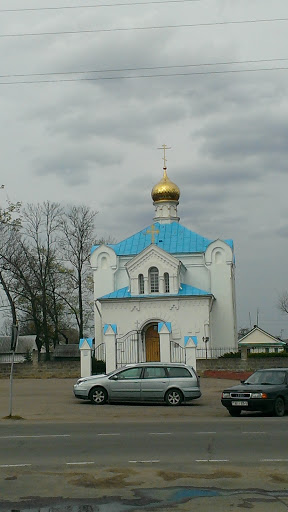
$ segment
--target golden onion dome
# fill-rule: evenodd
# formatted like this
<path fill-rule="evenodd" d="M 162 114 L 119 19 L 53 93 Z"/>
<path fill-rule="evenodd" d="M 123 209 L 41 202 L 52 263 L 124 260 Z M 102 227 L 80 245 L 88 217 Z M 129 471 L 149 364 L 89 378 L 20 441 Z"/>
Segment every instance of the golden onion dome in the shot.
<path fill-rule="evenodd" d="M 153 188 L 151 194 L 153 202 L 172 201 L 178 201 L 180 196 L 180 191 L 179 187 L 175 184 L 168 178 L 166 168 L 164 168 L 163 176 L 159 183 L 156 184 Z"/>

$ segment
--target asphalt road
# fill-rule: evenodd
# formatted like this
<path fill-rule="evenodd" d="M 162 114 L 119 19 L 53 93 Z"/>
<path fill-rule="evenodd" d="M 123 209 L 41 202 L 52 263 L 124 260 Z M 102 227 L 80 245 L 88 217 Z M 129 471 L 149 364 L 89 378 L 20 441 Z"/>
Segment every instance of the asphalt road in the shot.
<path fill-rule="evenodd" d="M 213 512 L 251 508 L 255 512 L 283 512 L 288 510 L 288 457 L 287 438 L 288 416 L 277 418 L 255 414 L 232 419 L 220 403 L 221 389 L 236 382 L 216 379 L 202 379 L 203 397 L 179 408 L 171 408 L 164 405 L 113 405 L 97 406 L 75 399 L 72 392 L 73 379 L 52 380 L 15 380 L 13 387 L 13 419 L 6 419 L 9 405 L 9 380 L 0 380 L 0 511 L 27 510 L 67 512 L 123 512 L 144 511 L 190 512 L 194 510 Z"/>
<path fill-rule="evenodd" d="M 209 423 L 201 418 L 195 423 L 156 422 L 115 424 L 104 423 L 91 429 L 91 424 L 58 424 L 52 430 L 50 425 L 15 425 L 12 432 L 9 426 L 1 427 L 0 440 L 0 467 L 35 466 L 41 467 L 73 465 L 108 467 L 112 465 L 124 466 L 142 463 L 152 463 L 163 469 L 181 464 L 182 469 L 188 470 L 195 464 L 218 462 L 235 465 L 244 464 L 257 466 L 271 462 L 288 463 L 288 447 L 287 438 L 288 416 L 280 420 L 276 418 L 253 418 L 225 420 L 219 419 Z"/>

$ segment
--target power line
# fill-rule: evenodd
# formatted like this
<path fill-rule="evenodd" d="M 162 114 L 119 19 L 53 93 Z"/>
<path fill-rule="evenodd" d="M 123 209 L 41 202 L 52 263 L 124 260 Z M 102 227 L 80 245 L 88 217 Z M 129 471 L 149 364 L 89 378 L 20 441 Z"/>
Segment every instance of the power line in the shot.
<path fill-rule="evenodd" d="M 131 27 L 100 29 L 94 29 L 63 31 L 50 32 L 28 33 L 0 34 L 0 38 L 13 37 L 42 36 L 49 35 L 69 35 L 85 33 L 93 33 L 125 31 L 157 30 L 161 29 L 174 28 L 192 28 L 199 27 L 218 26 L 242 24 L 251 24 L 273 22 L 279 22 L 288 21 L 288 18 L 273 18 L 269 19 L 263 19 L 232 21 L 215 22 L 207 23 L 188 24 L 170 25 L 157 26 L 135 27 Z"/>
<path fill-rule="evenodd" d="M 138 71 L 142 71 L 178 68 L 199 67 L 203 67 L 223 65 L 234 65 L 256 63 L 287 61 L 288 58 L 275 58 L 271 59 L 262 59 L 250 60 L 230 61 L 223 62 L 205 63 L 198 63 L 178 65 L 155 66 L 147 67 L 122 68 L 114 69 L 107 69 L 76 71 L 52 72 L 35 73 L 17 74 L 6 74 L 0 75 L 0 78 L 10 78 L 40 76 L 66 75 L 75 74 L 105 73 L 115 72 Z"/>
<path fill-rule="evenodd" d="M 217 74 L 217 75 L 230 73 L 231 74 L 235 73 L 260 72 L 273 71 L 288 70 L 288 67 L 275 67 L 273 68 L 255 68 L 236 70 L 228 70 L 200 72 L 180 73 L 158 74 L 149 75 L 119 76 L 110 77 L 76 78 L 75 79 L 71 78 L 38 80 L 16 81 L 4 82 L 0 82 L 0 85 L 31 84 L 40 83 L 38 84 L 45 83 L 71 82 L 90 81 L 113 80 L 128 79 L 151 78 L 155 78 L 159 77 L 161 78 L 168 77 L 181 76 L 204 75 L 208 75 Z"/>
<path fill-rule="evenodd" d="M 54 10 L 82 9 L 90 8 L 111 7 L 116 7 L 140 5 L 159 4 L 176 3 L 174 4 L 181 3 L 187 3 L 198 2 L 202 0 L 152 0 L 150 1 L 135 2 L 119 3 L 109 4 L 87 5 L 66 6 L 50 7 L 25 8 L 5 9 L 0 9 L 0 13 L 11 12 L 39 11 Z"/>

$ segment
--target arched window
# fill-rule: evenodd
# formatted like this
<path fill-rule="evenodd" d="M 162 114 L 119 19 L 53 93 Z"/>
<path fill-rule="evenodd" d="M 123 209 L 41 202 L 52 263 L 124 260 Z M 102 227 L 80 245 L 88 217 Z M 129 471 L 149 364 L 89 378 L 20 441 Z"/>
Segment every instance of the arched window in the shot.
<path fill-rule="evenodd" d="M 101 269 L 106 270 L 108 269 L 108 261 L 106 256 L 102 256 L 101 259 Z"/>
<path fill-rule="evenodd" d="M 165 272 L 164 275 L 164 285 L 165 293 L 169 293 L 170 291 L 169 277 L 169 273 Z"/>
<path fill-rule="evenodd" d="M 139 274 L 138 277 L 138 290 L 139 294 L 144 294 L 144 278 L 143 274 Z"/>
<path fill-rule="evenodd" d="M 159 272 L 157 268 L 158 267 L 151 267 L 149 271 L 149 272 L 150 292 L 152 293 L 159 292 Z"/>

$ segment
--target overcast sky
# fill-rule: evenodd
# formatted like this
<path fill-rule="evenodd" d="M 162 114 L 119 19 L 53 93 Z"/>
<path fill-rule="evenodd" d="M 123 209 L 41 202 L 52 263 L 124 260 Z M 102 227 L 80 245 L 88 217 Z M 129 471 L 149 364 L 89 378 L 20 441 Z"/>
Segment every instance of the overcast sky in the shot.
<path fill-rule="evenodd" d="M 183 225 L 208 238 L 232 238 L 235 244 L 238 327 L 253 326 L 258 316 L 260 327 L 274 335 L 288 338 L 288 318 L 277 310 L 278 295 L 288 288 L 288 203 L 287 199 L 288 125 L 288 2 L 284 0 L 242 0 L 203 0 L 174 2 L 138 0 L 9 0 L 2 0 L 0 8 L 0 45 L 1 179 L 6 188 L 0 192 L 3 201 L 41 202 L 45 200 L 77 204 L 84 203 L 98 210 L 97 229 L 99 236 L 110 236 L 119 241 L 151 224 L 154 214 L 150 192 L 162 175 L 162 152 L 156 149 L 164 143 L 173 148 L 167 153 L 168 176 L 180 187 L 181 195 L 178 211 Z M 106 4 L 101 7 L 54 9 L 50 7 L 74 7 L 80 4 L 88 6 Z M 10 83 L 36 81 L 45 83 Z"/>

